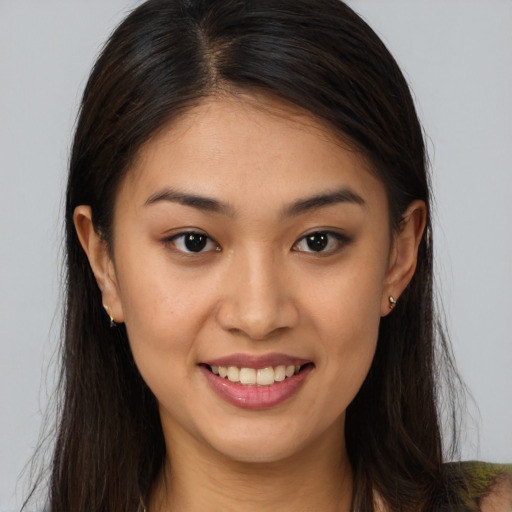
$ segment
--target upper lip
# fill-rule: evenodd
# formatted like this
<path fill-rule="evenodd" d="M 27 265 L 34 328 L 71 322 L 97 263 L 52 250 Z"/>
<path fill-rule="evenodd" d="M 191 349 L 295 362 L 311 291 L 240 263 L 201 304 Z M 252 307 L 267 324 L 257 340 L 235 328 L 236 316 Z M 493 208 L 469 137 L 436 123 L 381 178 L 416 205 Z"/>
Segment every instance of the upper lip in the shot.
<path fill-rule="evenodd" d="M 233 354 L 210 360 L 202 361 L 202 364 L 213 366 L 221 366 L 225 367 L 232 366 L 240 368 L 249 368 L 260 369 L 268 367 L 275 367 L 281 365 L 289 366 L 290 365 L 301 366 L 312 362 L 313 361 L 289 355 L 277 353 L 273 353 L 262 355 L 255 355 L 239 353 L 240 354 Z"/>

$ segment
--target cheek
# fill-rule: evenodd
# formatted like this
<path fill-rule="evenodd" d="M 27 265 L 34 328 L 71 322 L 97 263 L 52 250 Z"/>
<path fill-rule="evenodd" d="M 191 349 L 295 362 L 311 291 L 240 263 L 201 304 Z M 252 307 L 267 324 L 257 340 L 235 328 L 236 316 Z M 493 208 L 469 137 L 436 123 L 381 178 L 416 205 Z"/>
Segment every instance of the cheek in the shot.
<path fill-rule="evenodd" d="M 197 347 L 193 342 L 202 323 L 200 312 L 205 309 L 201 294 L 188 295 L 184 293 L 177 297 L 167 281 L 160 280 L 151 283 L 147 281 L 144 287 L 138 287 L 126 300 L 127 308 L 125 322 L 130 346 L 136 365 L 143 379 L 156 398 L 162 411 L 171 412 L 172 419 L 180 424 L 189 425 L 189 429 L 193 430 L 184 403 L 193 403 L 197 399 L 194 393 L 195 380 L 191 379 L 196 369 Z M 191 315 L 191 311 L 195 311 L 195 315 Z"/>
<path fill-rule="evenodd" d="M 360 341 L 369 338 L 374 339 L 379 326 L 382 295 L 384 290 L 384 281 L 386 269 L 384 258 L 370 258 L 358 257 L 349 262 L 339 270 L 325 275 L 309 283 L 308 301 L 315 312 L 311 315 L 315 320 L 316 329 L 331 339 L 347 336 L 346 343 L 358 345 Z"/>
<path fill-rule="evenodd" d="M 186 281 L 183 277 L 170 271 L 163 258 L 159 255 L 151 257 L 151 253 L 144 254 L 141 250 L 128 253 L 126 258 L 119 263 L 118 270 L 120 295 L 127 332 L 134 358 L 142 375 L 151 388 L 151 381 L 169 380 L 169 373 L 184 375 L 195 363 L 194 346 L 191 342 L 207 317 L 208 305 L 208 293 L 199 293 L 195 283 L 193 288 L 186 286 Z"/>
<path fill-rule="evenodd" d="M 377 344 L 380 319 L 380 300 L 372 298 L 367 301 L 358 301 L 356 296 L 343 305 L 342 311 L 333 308 L 326 313 L 331 317 L 329 322 L 325 321 L 326 327 L 319 327 L 319 331 L 324 342 L 327 356 L 327 373 L 332 376 L 333 381 L 341 383 L 349 396 L 350 401 L 354 397 L 365 378 L 372 362 Z"/>
<path fill-rule="evenodd" d="M 374 356 L 377 344 L 380 319 L 379 310 L 379 304 L 371 304 L 369 308 L 355 301 L 353 306 L 348 306 L 341 312 L 330 311 L 330 315 L 335 315 L 329 324 L 330 328 L 326 327 L 319 331 L 324 344 L 325 359 L 322 363 L 324 373 L 325 399 L 325 407 L 332 412 L 333 418 L 345 411 L 359 391 L 370 369 Z"/>
<path fill-rule="evenodd" d="M 335 408 L 346 408 L 356 395 L 368 372 L 375 354 L 381 317 L 381 300 L 386 267 L 382 258 L 362 258 L 356 262 L 347 266 L 343 271 L 324 282 L 324 286 L 316 286 L 310 296 L 310 315 L 314 322 L 313 328 L 319 335 L 319 339 L 322 345 L 322 357 L 321 364 L 325 369 L 326 389 L 331 389 L 331 394 L 326 398 L 329 406 Z"/>

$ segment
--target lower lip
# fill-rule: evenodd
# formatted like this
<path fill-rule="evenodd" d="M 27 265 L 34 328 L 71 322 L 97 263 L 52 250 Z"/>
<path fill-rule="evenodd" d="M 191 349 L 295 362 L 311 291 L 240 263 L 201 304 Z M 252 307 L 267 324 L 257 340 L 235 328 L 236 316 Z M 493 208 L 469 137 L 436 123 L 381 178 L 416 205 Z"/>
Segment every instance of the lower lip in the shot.
<path fill-rule="evenodd" d="M 232 382 L 215 374 L 205 367 L 201 365 L 199 367 L 205 376 L 209 384 L 218 395 L 227 402 L 237 407 L 247 409 L 262 409 L 274 407 L 280 404 L 288 399 L 297 392 L 312 369 L 313 365 L 307 365 L 298 373 L 282 381 L 269 386 L 243 385 Z"/>

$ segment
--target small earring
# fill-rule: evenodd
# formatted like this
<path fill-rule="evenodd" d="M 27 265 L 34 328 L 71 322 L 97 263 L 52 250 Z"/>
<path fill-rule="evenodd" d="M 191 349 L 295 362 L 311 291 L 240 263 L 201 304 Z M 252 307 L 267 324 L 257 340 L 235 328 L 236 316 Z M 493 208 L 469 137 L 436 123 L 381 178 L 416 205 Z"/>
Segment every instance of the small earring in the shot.
<path fill-rule="evenodd" d="M 104 305 L 103 306 L 106 312 L 110 319 L 110 327 L 114 327 L 116 324 L 115 320 L 110 311 L 110 309 L 108 306 Z"/>
<path fill-rule="evenodd" d="M 391 296 L 390 295 L 388 299 L 389 301 L 389 306 L 390 310 L 393 310 L 395 308 L 396 304 L 396 300 Z"/>

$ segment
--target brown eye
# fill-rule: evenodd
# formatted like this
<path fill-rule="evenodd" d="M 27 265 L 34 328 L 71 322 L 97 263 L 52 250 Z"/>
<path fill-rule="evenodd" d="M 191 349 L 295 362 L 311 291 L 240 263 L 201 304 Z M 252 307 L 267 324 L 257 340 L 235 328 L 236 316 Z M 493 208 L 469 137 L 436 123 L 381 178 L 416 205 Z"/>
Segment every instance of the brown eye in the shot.
<path fill-rule="evenodd" d="M 329 241 L 326 233 L 319 232 L 306 236 L 305 240 L 308 247 L 311 251 L 319 252 L 324 250 L 327 246 Z"/>
<path fill-rule="evenodd" d="M 217 244 L 209 237 L 206 234 L 197 232 L 186 232 L 173 236 L 169 241 L 180 251 L 186 253 L 199 253 L 220 250 Z"/>
<path fill-rule="evenodd" d="M 293 250 L 300 252 L 313 253 L 324 253 L 333 252 L 350 242 L 349 238 L 339 233 L 327 231 L 318 231 L 307 234 L 296 242 L 293 248 Z"/>
<path fill-rule="evenodd" d="M 190 233 L 184 237 L 184 244 L 187 249 L 192 252 L 199 252 L 203 250 L 206 246 L 207 242 L 207 238 L 205 235 L 194 233 Z"/>

